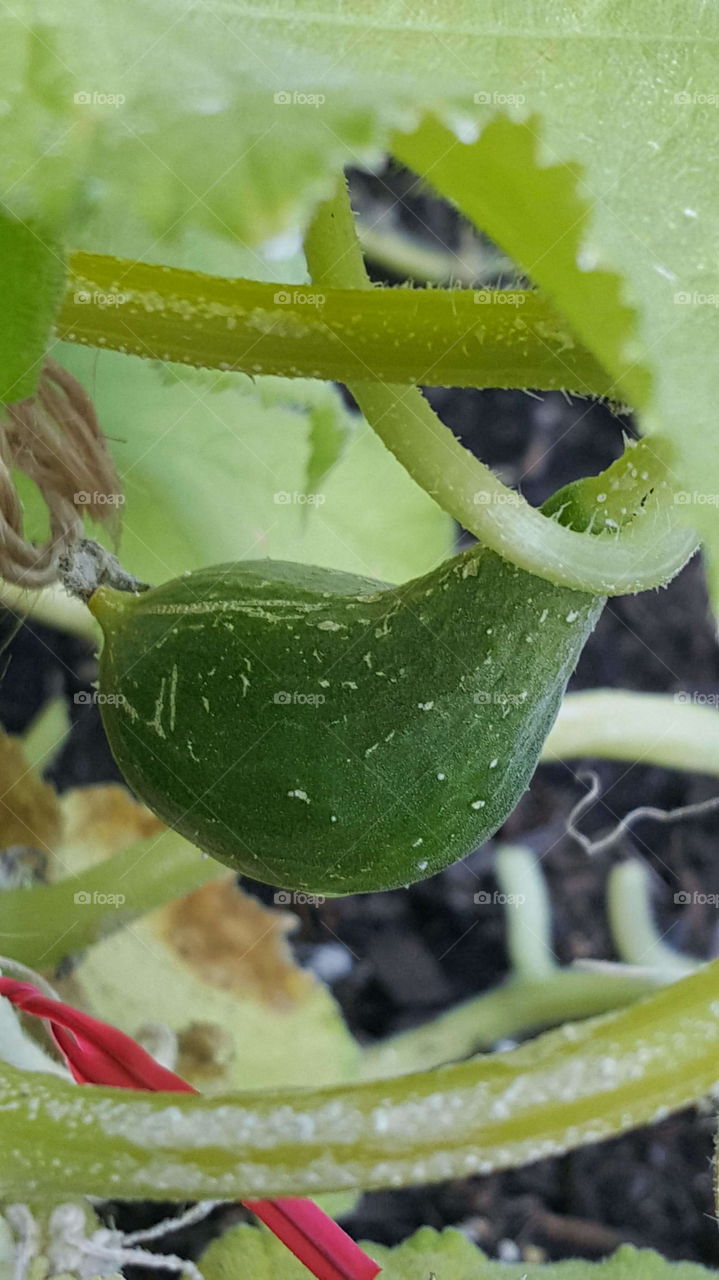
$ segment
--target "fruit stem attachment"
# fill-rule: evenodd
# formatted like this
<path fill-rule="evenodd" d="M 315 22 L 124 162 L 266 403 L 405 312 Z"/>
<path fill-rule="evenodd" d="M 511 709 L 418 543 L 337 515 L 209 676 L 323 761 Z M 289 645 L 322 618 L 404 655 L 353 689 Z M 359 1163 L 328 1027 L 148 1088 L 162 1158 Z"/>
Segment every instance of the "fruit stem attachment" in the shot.
<path fill-rule="evenodd" d="M 698 543 L 693 531 L 678 526 L 673 516 L 672 495 L 667 479 L 667 461 L 655 439 L 642 441 L 646 453 L 655 454 L 645 468 L 648 495 L 641 505 L 641 514 L 620 530 L 596 534 L 568 528 L 534 508 L 466 450 L 437 416 L 418 388 L 373 381 L 357 381 L 348 386 L 371 427 L 419 485 L 468 530 L 505 559 L 550 582 L 599 595 L 618 595 L 666 584 L 693 554 Z M 360 289 L 371 289 L 356 231 L 344 176 L 333 197 L 319 206 L 305 238 L 305 250 L 313 281 L 320 286 Z"/>
<path fill-rule="evenodd" d="M 59 562 L 60 579 L 66 591 L 87 604 L 99 586 L 107 586 L 122 592 L 138 593 L 149 589 L 149 584 L 142 583 L 124 569 L 119 560 L 96 541 L 89 539 L 81 539 L 64 553 Z"/>

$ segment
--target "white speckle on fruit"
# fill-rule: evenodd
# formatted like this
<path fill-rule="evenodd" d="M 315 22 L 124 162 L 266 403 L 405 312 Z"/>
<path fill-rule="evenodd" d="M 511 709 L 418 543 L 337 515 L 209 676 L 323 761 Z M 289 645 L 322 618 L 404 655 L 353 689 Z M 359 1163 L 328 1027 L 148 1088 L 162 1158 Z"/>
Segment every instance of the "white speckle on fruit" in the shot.
<path fill-rule="evenodd" d="M 567 623 L 573 623 L 579 617 L 578 611 L 572 610 L 567 614 L 565 619 Z"/>
<path fill-rule="evenodd" d="M 489 768 L 492 769 L 496 768 L 498 764 L 498 760 L 499 759 L 495 758 L 489 763 Z"/>
<path fill-rule="evenodd" d="M 157 735 L 164 739 L 166 736 L 162 723 L 162 717 L 164 701 L 164 696 L 166 680 L 163 676 L 161 679 L 160 688 L 155 704 L 154 716 L 151 721 L 147 722 L 149 728 L 154 729 Z"/>
<path fill-rule="evenodd" d="M 290 798 L 295 798 L 309 804 L 311 803 L 308 794 L 303 790 L 299 788 L 288 791 L 287 795 Z"/>
<path fill-rule="evenodd" d="M 330 619 L 325 619 L 317 624 L 317 629 L 334 632 L 347 628 L 342 624 L 338 623 Z"/>
<path fill-rule="evenodd" d="M 208 699 L 206 696 L 202 696 L 201 699 L 204 708 L 207 713 L 211 712 L 210 711 L 210 704 Z"/>
<path fill-rule="evenodd" d="M 426 870 L 428 866 L 428 860 L 423 860 L 417 863 L 417 869 L 422 872 Z"/>
<path fill-rule="evenodd" d="M 424 838 L 420 837 L 418 839 L 413 842 L 412 847 L 416 848 L 422 845 L 423 843 L 423 839 Z"/>
<path fill-rule="evenodd" d="M 426 702 L 417 704 L 418 708 L 423 711 L 431 711 L 434 707 L 434 701 L 428 701 Z"/>
<path fill-rule="evenodd" d="M 442 781 L 446 780 L 446 774 L 443 772 L 438 772 L 436 775 L 437 780 Z"/>
<path fill-rule="evenodd" d="M 475 799 L 477 800 L 472 801 L 470 807 L 474 810 L 478 810 L 485 807 L 486 801 L 479 799 Z"/>
<path fill-rule="evenodd" d="M 177 665 L 173 665 L 171 674 L 169 707 L 170 715 L 170 729 L 173 733 L 175 726 L 176 704 L 176 697 L 178 674 L 178 670 Z"/>

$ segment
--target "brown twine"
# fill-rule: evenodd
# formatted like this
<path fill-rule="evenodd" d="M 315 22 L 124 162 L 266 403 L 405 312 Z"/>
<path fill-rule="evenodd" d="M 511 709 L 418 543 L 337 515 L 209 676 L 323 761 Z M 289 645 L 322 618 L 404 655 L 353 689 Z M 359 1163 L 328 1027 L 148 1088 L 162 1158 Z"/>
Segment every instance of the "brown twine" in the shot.
<path fill-rule="evenodd" d="M 38 588 L 52 584 L 60 578 L 59 560 L 83 538 L 83 512 L 117 535 L 119 523 L 118 505 L 121 500 L 121 485 L 90 399 L 74 377 L 49 357 L 45 362 L 35 395 L 6 407 L 4 419 L 0 422 L 0 577 L 21 587 Z M 39 546 L 25 536 L 22 507 L 11 472 L 21 470 L 36 484 L 48 507 L 51 536 Z"/>

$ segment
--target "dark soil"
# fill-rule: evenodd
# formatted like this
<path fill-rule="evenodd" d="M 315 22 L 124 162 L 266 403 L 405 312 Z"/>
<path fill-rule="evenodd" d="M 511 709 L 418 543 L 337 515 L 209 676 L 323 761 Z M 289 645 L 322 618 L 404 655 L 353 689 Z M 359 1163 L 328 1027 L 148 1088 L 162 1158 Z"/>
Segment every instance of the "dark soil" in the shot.
<path fill-rule="evenodd" d="M 710 1164 L 715 1120 L 709 1112 L 689 1111 L 614 1141 L 515 1171 L 425 1187 L 365 1195 L 346 1225 L 353 1235 L 396 1244 L 420 1225 L 461 1224 L 490 1254 L 512 1258 L 603 1257 L 624 1241 L 656 1248 L 667 1256 L 719 1266 L 719 1236 L 713 1216 Z M 333 986 L 352 1031 L 366 1042 L 418 1023 L 501 980 L 507 969 L 502 910 L 484 910 L 478 921 L 472 893 L 493 886 L 491 843 L 468 860 L 409 890 L 334 900 L 321 908 L 299 907 L 298 956 L 326 972 L 344 958 Z M 445 420 L 472 449 L 536 504 L 571 478 L 604 468 L 621 450 L 622 432 L 630 427 L 604 406 L 547 394 L 539 399 L 519 392 L 435 391 L 429 396 Z M 668 589 L 610 602 L 583 655 L 571 687 L 612 686 L 637 690 L 719 692 L 719 655 L 700 562 L 694 561 Z M 566 833 L 566 817 L 584 791 L 576 766 L 540 766 L 530 789 L 499 835 L 528 843 L 542 859 L 553 897 L 555 953 L 566 963 L 577 957 L 613 958 L 603 903 L 608 857 L 591 860 Z M 95 672 L 91 653 L 81 642 L 33 624 L 22 627 L 8 649 L 8 667 L 0 692 L 0 719 L 11 732 L 22 731 L 46 699 L 62 688 L 70 704 L 74 729 L 50 776 L 58 789 L 117 778 L 95 707 L 72 703 L 73 693 L 89 688 Z M 645 825 L 610 856 L 641 853 L 656 870 L 655 908 L 660 926 L 677 946 L 703 959 L 716 954 L 719 944 L 716 908 L 676 908 L 672 896 L 681 887 L 719 893 L 716 816 L 670 826 Z M 598 770 L 604 796 L 582 823 L 587 833 L 604 832 L 638 803 L 670 808 L 709 797 L 717 781 L 641 765 L 583 762 Z M 427 225 L 449 246 L 458 233 L 458 218 L 415 192 L 399 216 L 412 233 L 430 237 Z M 158 1206 L 112 1206 L 121 1226 L 159 1217 Z M 163 1245 L 196 1254 L 206 1229 L 197 1228 Z M 359 182 L 358 199 L 371 204 L 373 187 L 386 178 Z M 393 176 L 394 188 L 411 189 L 406 175 Z M 250 885 L 263 899 L 271 901 L 272 889 Z"/>

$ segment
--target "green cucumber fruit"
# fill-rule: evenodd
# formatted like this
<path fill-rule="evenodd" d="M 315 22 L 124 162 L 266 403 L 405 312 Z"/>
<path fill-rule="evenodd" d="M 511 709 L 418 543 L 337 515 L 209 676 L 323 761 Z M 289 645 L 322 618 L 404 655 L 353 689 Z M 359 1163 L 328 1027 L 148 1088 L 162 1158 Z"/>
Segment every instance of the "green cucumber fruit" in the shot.
<path fill-rule="evenodd" d="M 100 705 L 109 742 L 123 774 L 142 800 L 166 823 L 234 870 L 284 888 L 331 896 L 392 888 L 425 878 L 470 852 L 502 825 L 531 778 L 579 653 L 601 610 L 604 600 L 530 576 L 484 548 L 475 547 L 400 588 L 340 572 L 280 561 L 241 562 L 202 569 L 136 595 L 100 586 L 89 601 L 106 637 L 100 662 Z"/>

